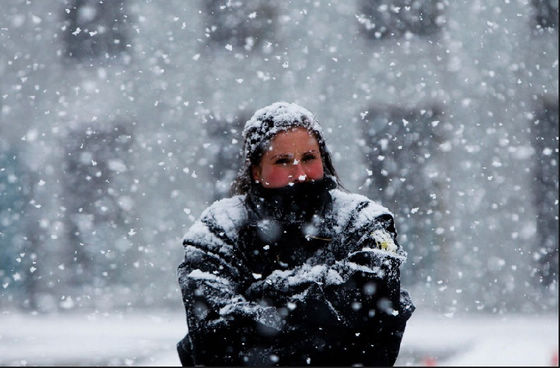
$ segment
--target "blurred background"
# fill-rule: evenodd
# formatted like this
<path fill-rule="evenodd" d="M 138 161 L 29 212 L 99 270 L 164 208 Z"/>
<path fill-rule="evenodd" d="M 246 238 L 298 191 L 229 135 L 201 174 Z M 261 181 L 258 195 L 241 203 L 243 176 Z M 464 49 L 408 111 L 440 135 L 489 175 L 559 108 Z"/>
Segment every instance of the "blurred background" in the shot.
<path fill-rule="evenodd" d="M 558 1 L 548 0 L 393 0 L 288 1 L 226 0 L 63 0 L 57 1 L 3 0 L 0 6 L 0 307 L 3 315 L 56 316 L 84 313 L 106 315 L 169 313 L 184 323 L 184 313 L 175 272 L 183 257 L 182 236 L 207 205 L 226 196 L 241 161 L 241 128 L 255 110 L 276 101 L 296 102 L 313 112 L 323 126 L 328 145 L 344 186 L 383 204 L 394 212 L 400 243 L 409 254 L 402 270 L 402 283 L 420 310 L 454 318 L 463 316 L 548 315 L 558 318 Z"/>

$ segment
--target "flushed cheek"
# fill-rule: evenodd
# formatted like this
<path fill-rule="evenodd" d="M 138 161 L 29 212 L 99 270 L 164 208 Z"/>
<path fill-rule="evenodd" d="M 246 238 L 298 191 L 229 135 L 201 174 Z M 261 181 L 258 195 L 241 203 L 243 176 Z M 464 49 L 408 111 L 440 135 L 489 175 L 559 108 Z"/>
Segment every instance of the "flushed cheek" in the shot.
<path fill-rule="evenodd" d="M 321 179 L 324 174 L 322 163 L 320 160 L 313 163 L 304 165 L 298 168 L 297 167 L 283 166 L 269 166 L 265 167 L 262 173 L 263 186 L 272 188 L 285 186 L 292 182 L 300 180 L 297 176 L 304 175 L 306 180 L 314 180 Z"/>
<path fill-rule="evenodd" d="M 265 169 L 262 174 L 263 185 L 267 187 L 281 187 L 286 185 L 290 183 L 293 179 L 291 175 L 291 170 L 286 167 L 270 167 L 272 168 Z"/>
<path fill-rule="evenodd" d="M 324 173 L 322 162 L 320 160 L 316 160 L 316 161 L 304 167 L 305 173 L 309 180 L 310 179 L 315 180 L 320 179 L 323 177 Z"/>

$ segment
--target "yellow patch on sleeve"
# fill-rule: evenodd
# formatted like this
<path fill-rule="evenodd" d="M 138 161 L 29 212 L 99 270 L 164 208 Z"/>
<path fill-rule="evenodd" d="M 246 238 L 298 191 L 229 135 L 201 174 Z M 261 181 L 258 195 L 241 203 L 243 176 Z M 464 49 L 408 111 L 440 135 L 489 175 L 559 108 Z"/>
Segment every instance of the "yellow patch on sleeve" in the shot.
<path fill-rule="evenodd" d="M 394 242 L 392 235 L 388 232 L 382 229 L 377 229 L 371 233 L 371 235 L 376 244 L 379 249 L 385 250 L 393 252 L 396 252 L 398 247 Z"/>

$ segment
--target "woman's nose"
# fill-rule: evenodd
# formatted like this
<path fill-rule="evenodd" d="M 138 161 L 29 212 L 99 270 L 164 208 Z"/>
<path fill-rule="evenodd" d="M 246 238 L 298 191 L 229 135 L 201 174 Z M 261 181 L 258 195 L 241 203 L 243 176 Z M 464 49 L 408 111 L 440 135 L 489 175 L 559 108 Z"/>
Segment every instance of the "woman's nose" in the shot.
<path fill-rule="evenodd" d="M 294 163 L 293 168 L 294 168 L 292 176 L 293 176 L 294 181 L 298 182 L 302 182 L 307 180 L 307 176 L 303 167 L 301 163 L 297 162 L 298 163 Z"/>

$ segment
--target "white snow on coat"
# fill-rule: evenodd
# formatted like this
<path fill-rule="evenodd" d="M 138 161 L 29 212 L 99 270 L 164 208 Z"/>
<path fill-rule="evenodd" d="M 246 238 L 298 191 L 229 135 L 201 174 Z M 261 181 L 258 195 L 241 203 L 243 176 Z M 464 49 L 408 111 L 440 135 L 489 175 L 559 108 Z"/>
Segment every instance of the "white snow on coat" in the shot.
<path fill-rule="evenodd" d="M 248 301 L 238 292 L 236 283 L 240 276 L 236 272 L 236 265 L 232 264 L 233 252 L 238 236 L 237 232 L 247 218 L 247 211 L 244 204 L 245 196 L 239 195 L 217 201 L 206 209 L 188 231 L 184 237 L 185 255 L 185 262 L 192 265 L 216 262 L 221 265 L 211 272 L 187 268 L 179 269 L 179 280 L 182 289 L 188 287 L 187 283 L 204 284 L 204 293 L 209 307 L 219 311 L 220 318 L 225 322 L 229 315 L 241 314 L 248 315 L 268 326 L 279 329 L 281 320 L 274 308 L 262 306 L 256 303 Z M 406 253 L 401 248 L 392 251 L 372 248 L 370 241 L 367 246 L 351 250 L 349 245 L 348 257 L 330 264 L 316 264 L 310 259 L 302 265 L 289 270 L 276 270 L 263 279 L 256 280 L 254 286 L 286 290 L 298 284 L 337 285 L 345 283 L 356 272 L 369 273 L 383 278 L 384 272 L 379 265 L 383 263 L 389 265 L 386 259 L 397 260 L 397 266 L 406 260 Z M 359 194 L 350 194 L 334 188 L 330 193 L 333 200 L 332 212 L 335 219 L 334 227 L 335 233 L 344 238 L 346 230 L 366 229 L 380 215 L 392 215 L 388 209 Z M 369 265 L 357 264 L 348 258 L 360 253 L 370 254 L 376 261 Z"/>

